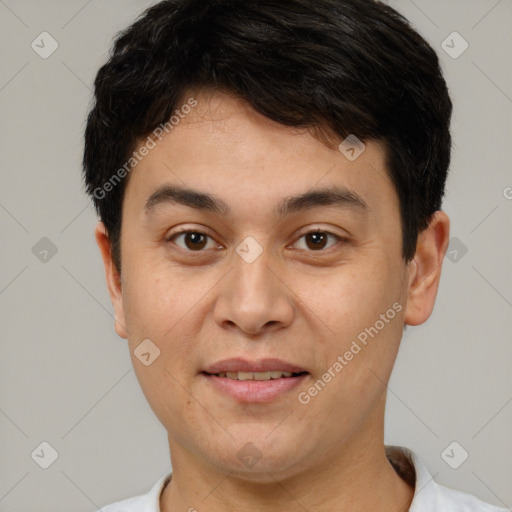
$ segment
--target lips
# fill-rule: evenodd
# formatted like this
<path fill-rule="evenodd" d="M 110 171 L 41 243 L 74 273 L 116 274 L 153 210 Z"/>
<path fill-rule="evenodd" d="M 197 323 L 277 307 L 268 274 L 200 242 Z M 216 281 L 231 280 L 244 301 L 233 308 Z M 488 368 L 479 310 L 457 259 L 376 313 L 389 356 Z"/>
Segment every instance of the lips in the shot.
<path fill-rule="evenodd" d="M 241 404 L 260 403 L 268 403 L 286 396 L 309 378 L 309 374 L 305 373 L 299 374 L 289 377 L 265 380 L 238 380 L 206 373 L 202 372 L 200 376 L 211 390 L 222 395 L 228 395 L 237 402 Z"/>
<path fill-rule="evenodd" d="M 251 361 L 241 358 L 233 358 L 220 361 L 206 367 L 200 374 L 204 381 L 213 390 L 229 395 L 239 403 L 267 403 L 286 395 L 308 378 L 309 374 L 303 367 L 278 359 L 270 358 Z"/>

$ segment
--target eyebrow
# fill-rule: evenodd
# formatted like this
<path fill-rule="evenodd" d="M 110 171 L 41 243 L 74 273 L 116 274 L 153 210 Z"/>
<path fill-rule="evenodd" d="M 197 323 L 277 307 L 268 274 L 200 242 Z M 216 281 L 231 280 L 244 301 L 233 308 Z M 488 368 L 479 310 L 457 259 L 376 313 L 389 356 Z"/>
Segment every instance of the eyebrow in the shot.
<path fill-rule="evenodd" d="M 351 209 L 361 212 L 369 211 L 368 204 L 355 192 L 342 187 L 332 186 L 324 188 L 311 190 L 299 195 L 286 197 L 275 208 L 275 214 L 280 218 L 295 213 L 317 207 L 327 207 L 332 206 L 344 209 Z M 222 200 L 208 193 L 179 186 L 163 185 L 149 196 L 144 207 L 145 214 L 149 214 L 160 205 L 169 204 L 178 204 L 203 211 L 212 213 L 222 216 L 230 215 L 230 207 Z"/>

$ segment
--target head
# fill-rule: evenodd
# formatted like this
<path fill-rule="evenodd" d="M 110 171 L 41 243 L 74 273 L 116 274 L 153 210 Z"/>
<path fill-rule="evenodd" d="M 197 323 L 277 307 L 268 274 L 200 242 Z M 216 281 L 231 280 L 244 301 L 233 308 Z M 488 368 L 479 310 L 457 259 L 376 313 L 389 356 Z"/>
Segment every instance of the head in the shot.
<path fill-rule="evenodd" d="M 426 322 L 433 308 L 449 231 L 449 219 L 440 211 L 452 144 L 449 129 L 452 106 L 435 52 L 394 9 L 372 0 L 330 0 L 240 1 L 168 0 L 156 4 L 117 37 L 109 61 L 99 70 L 95 82 L 95 99 L 85 130 L 84 178 L 101 220 L 95 234 L 103 257 L 119 335 L 128 339 L 134 367 L 149 403 L 169 433 L 171 451 L 186 453 L 224 471 L 234 471 L 245 478 L 262 479 L 268 470 L 291 474 L 298 469 L 326 463 L 346 448 L 382 437 L 385 391 L 405 326 Z M 232 396 L 216 388 L 213 364 L 228 358 L 242 358 L 254 363 L 269 358 L 278 358 L 302 373 L 292 390 L 259 402 Z M 136 355 L 142 340 L 151 340 L 150 350 L 160 354 L 147 366 Z M 256 449 L 262 458 L 255 466 L 244 465 L 239 450 Z"/>

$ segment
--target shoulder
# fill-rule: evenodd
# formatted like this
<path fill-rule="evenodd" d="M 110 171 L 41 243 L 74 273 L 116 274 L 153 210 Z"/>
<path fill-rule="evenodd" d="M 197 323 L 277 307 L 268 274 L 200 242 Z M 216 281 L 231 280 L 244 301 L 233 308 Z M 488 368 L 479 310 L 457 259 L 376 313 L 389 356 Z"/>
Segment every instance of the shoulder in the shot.
<path fill-rule="evenodd" d="M 388 458 L 399 475 L 414 487 L 414 495 L 409 512 L 509 512 L 508 509 L 498 507 L 485 502 L 470 494 L 449 488 L 435 482 L 429 471 L 418 456 L 409 449 L 395 446 L 387 446 L 386 451 Z"/>
<path fill-rule="evenodd" d="M 103 512 L 160 512 L 160 508 L 159 504 L 161 492 L 171 479 L 172 474 L 170 473 L 159 478 L 148 493 L 129 498 L 100 507 Z"/>
<path fill-rule="evenodd" d="M 498 507 L 485 502 L 474 496 L 467 493 L 452 489 L 436 483 L 437 491 L 437 497 L 436 502 L 441 510 L 461 512 L 507 512 L 507 509 Z"/>
<path fill-rule="evenodd" d="M 144 510 L 143 507 L 147 501 L 147 494 L 138 496 L 126 499 L 101 507 L 102 512 L 132 512 Z"/>

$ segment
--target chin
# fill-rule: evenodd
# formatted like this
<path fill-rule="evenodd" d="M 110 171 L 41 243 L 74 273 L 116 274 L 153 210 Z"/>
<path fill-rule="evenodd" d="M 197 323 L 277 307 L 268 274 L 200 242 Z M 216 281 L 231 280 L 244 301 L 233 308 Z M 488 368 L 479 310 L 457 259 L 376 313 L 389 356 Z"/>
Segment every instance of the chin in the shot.
<path fill-rule="evenodd" d="M 265 439 L 266 434 L 259 438 L 252 436 L 245 437 L 245 441 L 233 443 L 230 447 L 218 447 L 215 454 L 209 453 L 208 457 L 211 463 L 224 473 L 230 473 L 230 477 L 236 478 L 249 482 L 265 484 L 275 483 L 277 478 L 281 479 L 306 470 L 304 459 L 297 451 L 297 446 L 302 444 L 298 442 L 291 442 L 290 438 L 281 445 L 269 436 Z"/>

